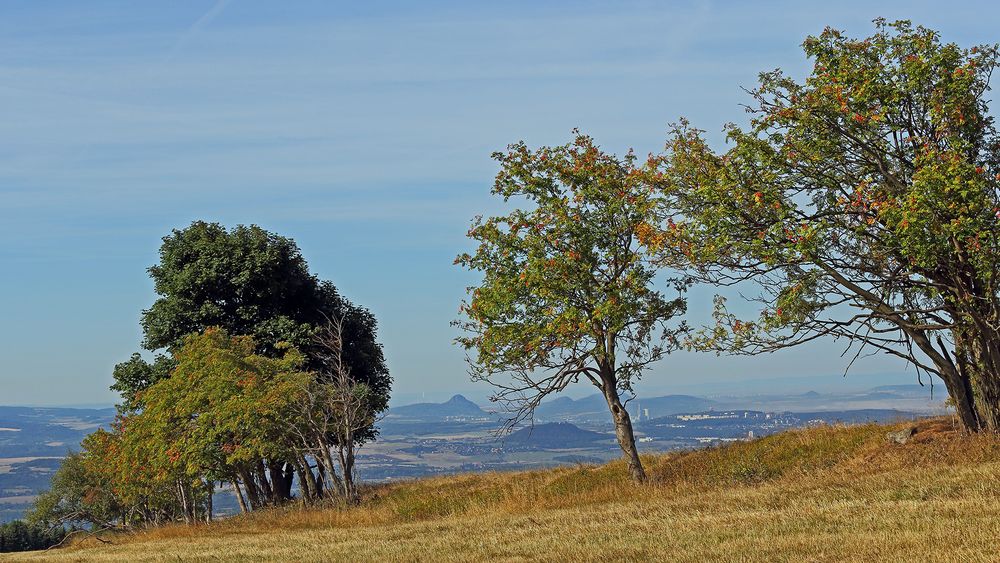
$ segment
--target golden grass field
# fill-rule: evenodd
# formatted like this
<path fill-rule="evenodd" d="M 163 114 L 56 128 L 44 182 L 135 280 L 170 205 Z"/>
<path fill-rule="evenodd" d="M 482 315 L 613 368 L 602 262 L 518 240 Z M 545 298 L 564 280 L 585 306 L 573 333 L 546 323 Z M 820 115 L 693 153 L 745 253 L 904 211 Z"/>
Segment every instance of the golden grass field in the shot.
<path fill-rule="evenodd" d="M 518 473 L 470 474 L 397 483 L 368 489 L 361 507 L 316 509 L 285 508 L 195 527 L 171 526 L 128 535 L 105 536 L 110 545 L 89 540 L 48 552 L 15 554 L 3 560 L 50 561 L 832 561 L 1000 561 L 1000 439 L 993 436 L 962 436 L 947 419 L 921 421 L 917 435 L 906 446 L 886 443 L 887 426 L 817 427 L 707 450 L 645 457 L 653 483 L 639 487 L 629 483 L 621 463 Z"/>

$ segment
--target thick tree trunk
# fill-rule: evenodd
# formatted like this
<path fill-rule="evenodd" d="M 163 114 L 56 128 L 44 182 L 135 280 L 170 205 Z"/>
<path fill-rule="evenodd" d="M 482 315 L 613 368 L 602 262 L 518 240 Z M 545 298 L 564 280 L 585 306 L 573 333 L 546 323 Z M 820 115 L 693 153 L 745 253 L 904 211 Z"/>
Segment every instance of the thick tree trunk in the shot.
<path fill-rule="evenodd" d="M 989 369 L 984 370 L 981 352 L 978 339 L 971 336 L 977 332 L 971 327 L 964 327 L 951 330 L 954 346 L 952 351 L 954 358 L 949 354 L 942 339 L 938 337 L 938 345 L 942 349 L 944 356 L 935 361 L 944 381 L 958 418 L 963 429 L 970 432 L 977 432 L 987 427 L 982 418 L 980 404 L 983 398 L 977 394 L 974 383 L 984 371 L 989 374 Z"/>
<path fill-rule="evenodd" d="M 973 391 L 969 381 L 965 378 L 959 378 L 954 387 L 954 392 L 949 391 L 956 409 L 956 412 L 964 428 L 971 432 L 977 432 L 984 428 L 980 419 Z"/>
<path fill-rule="evenodd" d="M 276 505 L 291 499 L 292 477 L 292 473 L 287 470 L 287 463 L 271 461 L 268 464 L 268 472 L 270 477 L 273 499 Z"/>
<path fill-rule="evenodd" d="M 977 412 L 981 425 L 981 429 L 995 433 L 1000 432 L 1000 387 L 1000 382 L 991 377 L 990 379 L 985 378 L 976 385 L 977 408 Z"/>
<path fill-rule="evenodd" d="M 343 478 L 343 490 L 345 498 L 350 504 L 355 504 L 358 500 L 357 490 L 353 478 L 353 470 L 355 458 L 353 443 L 349 443 L 338 447 L 338 455 L 341 467 Z"/>
<path fill-rule="evenodd" d="M 956 324 L 951 330 L 956 369 L 952 370 L 951 378 L 945 377 L 950 395 L 962 424 L 966 430 L 976 432 L 981 431 L 1000 432 L 1000 332 L 997 328 L 1000 323 L 1000 311 L 996 309 L 995 290 L 991 284 L 982 284 L 970 268 L 956 277 L 954 285 L 959 289 L 955 301 L 956 309 L 949 311 Z M 939 347 L 944 348 L 944 343 L 938 338 Z"/>
<path fill-rule="evenodd" d="M 250 471 L 246 469 L 240 469 L 240 476 L 244 484 L 249 502 L 252 509 L 257 509 L 261 507 L 263 503 L 254 478 Z"/>
<path fill-rule="evenodd" d="M 255 468 L 259 490 L 261 491 L 262 501 L 274 503 L 276 499 L 272 488 L 268 479 L 264 464 L 262 460 L 257 460 Z"/>
<path fill-rule="evenodd" d="M 972 388 L 968 377 L 958 373 L 953 373 L 944 378 L 945 384 L 956 411 L 957 416 L 962 427 L 966 430 L 972 432 L 978 432 L 981 428 Z"/>
<path fill-rule="evenodd" d="M 622 404 L 613 378 L 605 377 L 603 383 L 603 392 L 613 418 L 618 443 L 622 450 L 631 476 L 634 482 L 641 483 L 646 482 L 646 475 L 641 463 L 636 445 L 630 416 Z"/>
<path fill-rule="evenodd" d="M 970 384 L 981 429 L 993 432 L 1000 432 L 1000 334 L 986 323 L 980 323 L 978 327 L 979 338 L 977 339 L 974 357 L 976 361 L 977 370 L 973 370 Z"/>
<path fill-rule="evenodd" d="M 954 348 L 950 351 L 940 336 L 937 337 L 937 348 L 932 342 L 931 337 L 926 331 L 905 328 L 901 327 L 914 344 L 932 361 L 938 373 L 944 382 L 956 409 L 956 413 L 963 428 L 968 431 L 977 432 L 982 428 L 975 407 L 976 401 L 971 384 L 970 371 L 973 362 L 971 352 L 966 342 L 965 330 L 952 329 Z"/>

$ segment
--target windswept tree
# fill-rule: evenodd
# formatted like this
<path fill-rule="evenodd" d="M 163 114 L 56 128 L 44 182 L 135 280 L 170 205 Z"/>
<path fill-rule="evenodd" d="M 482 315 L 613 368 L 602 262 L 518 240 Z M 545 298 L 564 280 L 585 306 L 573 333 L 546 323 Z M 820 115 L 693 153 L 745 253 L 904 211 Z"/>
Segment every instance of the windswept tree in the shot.
<path fill-rule="evenodd" d="M 138 354 L 115 367 L 113 389 L 122 394 L 121 409 L 125 415 L 143 409 L 143 392 L 170 375 L 177 364 L 170 353 L 178 351 L 190 334 L 202 333 L 211 326 L 221 328 L 229 334 L 253 337 L 256 354 L 277 359 L 284 356 L 283 345 L 292 345 L 304 355 L 303 370 L 319 373 L 325 370 L 323 348 L 317 344 L 316 333 L 329 317 L 343 320 L 343 362 L 350 367 L 351 380 L 369 389 L 368 403 L 377 413 L 387 409 L 391 380 L 376 333 L 378 324 L 370 311 L 355 305 L 340 295 L 332 283 L 320 280 L 310 272 L 295 242 L 255 226 L 238 226 L 230 230 L 216 223 L 195 222 L 185 229 L 174 231 L 163 239 L 159 263 L 149 269 L 158 298 L 141 316 L 145 348 L 157 355 L 151 363 Z M 291 498 L 293 460 L 271 459 L 267 469 L 279 498 Z M 354 433 L 358 444 L 375 437 L 377 430 L 373 424 Z"/>
<path fill-rule="evenodd" d="M 97 528 L 128 528 L 178 521 L 189 523 L 212 519 L 212 496 L 219 482 L 229 482 L 243 512 L 279 504 L 287 499 L 281 491 L 298 474 L 302 498 L 308 501 L 337 497 L 353 503 L 358 498 L 352 474 L 357 434 L 372 426 L 374 419 L 373 403 L 365 386 L 352 380 L 347 366 L 338 358 L 328 359 L 338 370 L 319 373 L 302 371 L 306 358 L 295 348 L 282 345 L 276 348 L 285 353 L 280 359 L 260 354 L 251 336 L 233 336 L 213 326 L 202 333 L 189 335 L 171 357 L 176 366 L 169 377 L 159 380 L 137 396 L 144 406 L 140 411 L 120 414 L 109 431 L 100 430 L 85 438 L 82 452 L 70 456 L 53 478 L 53 488 L 38 499 L 33 515 L 34 520 L 55 524 L 82 522 Z M 340 340 L 333 341 L 339 324 L 330 324 L 322 333 L 330 354 L 340 354 Z M 340 476 L 333 461 L 334 450 L 339 458 Z M 283 469 L 279 474 L 271 471 L 278 460 Z M 336 486 L 322 487 L 324 481 L 336 482 Z M 321 470 L 313 473 L 314 461 Z"/>
<path fill-rule="evenodd" d="M 301 494 L 310 501 L 322 497 L 313 463 L 324 466 L 315 456 L 336 449 L 348 470 L 353 468 L 354 447 L 376 436 L 375 416 L 386 409 L 391 381 L 376 334 L 376 321 L 370 312 L 343 299 L 332 285 L 312 275 L 294 242 L 254 226 L 227 229 L 217 224 L 197 222 L 164 238 L 159 264 L 149 269 L 159 297 L 142 318 L 146 349 L 157 353 L 151 363 L 138 354 L 115 367 L 115 389 L 122 394 L 119 415 L 110 431 L 96 431 L 55 477 L 53 490 L 40 497 L 35 509 L 41 521 L 85 521 L 96 527 L 130 527 L 172 521 L 192 522 L 212 518 L 212 495 L 218 482 L 230 482 L 244 512 L 290 500 L 295 476 L 299 476 Z M 307 396 L 329 396 L 333 372 L 344 374 L 336 383 L 361 398 L 361 405 L 353 409 L 349 432 L 342 431 L 343 412 L 320 411 L 315 416 L 328 416 L 327 432 L 300 440 L 305 421 L 301 407 Z M 338 319 L 337 357 L 333 357 L 321 337 L 330 317 Z M 335 489 L 350 500 L 355 496 L 353 480 Z M 325 464 L 330 479 L 335 478 L 332 462 Z"/>
<path fill-rule="evenodd" d="M 468 234 L 479 245 L 474 253 L 460 255 L 455 262 L 483 276 L 480 284 L 469 289 L 470 299 L 459 307 L 464 317 L 456 323 L 467 332 L 457 341 L 468 350 L 473 378 L 491 383 L 498 389 L 493 399 L 512 412 L 508 429 L 528 418 L 544 398 L 582 380 L 595 386 L 606 399 L 631 476 L 637 482 L 646 478 L 636 447 L 631 421 L 622 399 L 645 370 L 678 344 L 677 334 L 683 325 L 671 327 L 667 322 L 686 309 L 682 297 L 668 298 L 653 288 L 663 283 L 638 240 L 660 220 L 662 165 L 655 157 L 643 163 L 631 152 L 622 158 L 602 152 L 589 137 L 578 134 L 572 144 L 530 151 L 522 142 L 494 155 L 501 165 L 492 193 L 522 206 L 506 215 L 476 219 Z M 685 287 L 675 280 L 674 287 L 680 293 Z"/>
<path fill-rule="evenodd" d="M 963 425 L 970 430 L 1000 430 L 1000 144 L 987 104 L 990 75 L 997 66 L 998 48 L 993 45 L 965 48 L 941 42 L 936 32 L 904 22 L 876 21 L 876 34 L 856 40 L 830 28 L 804 42 L 804 51 L 813 61 L 812 73 L 801 83 L 778 71 L 763 73 L 748 110 L 752 118 L 748 128 L 728 127 L 732 147 L 723 154 L 713 153 L 697 130 L 681 125 L 669 145 L 670 193 L 684 214 L 648 241 L 667 257 L 687 256 L 708 280 L 722 285 L 753 281 L 762 289 L 760 316 L 740 319 L 720 302 L 717 327 L 708 336 L 708 345 L 744 353 L 768 352 L 824 337 L 847 339 L 854 354 L 887 353 L 943 379 Z"/>

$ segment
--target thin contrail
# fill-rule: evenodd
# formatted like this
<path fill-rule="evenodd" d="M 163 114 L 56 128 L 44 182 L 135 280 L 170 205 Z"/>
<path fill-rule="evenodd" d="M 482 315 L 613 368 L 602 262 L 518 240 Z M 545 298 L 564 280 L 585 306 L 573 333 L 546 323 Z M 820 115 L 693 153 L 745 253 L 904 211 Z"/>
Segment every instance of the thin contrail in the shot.
<path fill-rule="evenodd" d="M 218 0 L 212 8 L 211 8 L 189 27 L 187 31 L 181 36 L 168 53 L 164 60 L 166 62 L 171 61 L 184 47 L 191 37 L 197 35 L 200 31 L 206 27 L 225 10 L 232 0 Z"/>

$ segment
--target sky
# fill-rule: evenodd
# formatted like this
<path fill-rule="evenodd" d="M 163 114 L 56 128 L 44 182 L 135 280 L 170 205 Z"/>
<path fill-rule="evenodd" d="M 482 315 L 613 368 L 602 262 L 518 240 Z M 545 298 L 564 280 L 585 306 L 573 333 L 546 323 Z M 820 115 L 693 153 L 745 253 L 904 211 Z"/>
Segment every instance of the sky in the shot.
<path fill-rule="evenodd" d="M 472 276 L 452 265 L 455 255 L 471 248 L 464 235 L 473 216 L 499 208 L 489 192 L 497 167 L 489 154 L 521 139 L 533 146 L 568 142 L 575 127 L 591 135 L 607 150 L 661 151 L 669 124 L 685 115 L 720 148 L 724 123 L 745 121 L 743 87 L 753 87 L 758 72 L 778 67 L 800 77 L 809 69 L 799 45 L 829 24 L 857 36 L 870 34 L 872 18 L 905 19 L 939 30 L 945 40 L 967 45 L 998 41 L 995 7 L 986 2 L 780 2 L 389 2 L 178 0 L 169 2 L 0 0 L 0 404 L 111 405 L 111 368 L 140 347 L 139 314 L 156 299 L 145 269 L 155 263 L 161 237 L 196 220 L 258 225 L 296 240 L 313 271 L 375 314 L 394 383 L 393 404 L 446 398 L 457 392 L 482 401 L 490 388 L 470 382 L 451 322 Z M 645 377 L 639 393 L 667 393 L 779 378 L 776 382 L 814 378 L 817 385 L 836 384 L 846 365 L 839 343 L 823 342 L 759 358 L 737 358 L 681 353 L 662 361 Z M 916 380 L 895 360 L 875 358 L 856 365 L 844 384 L 868 386 Z M 711 290 L 698 290 L 691 295 L 692 318 L 703 319 L 711 307 Z"/>

